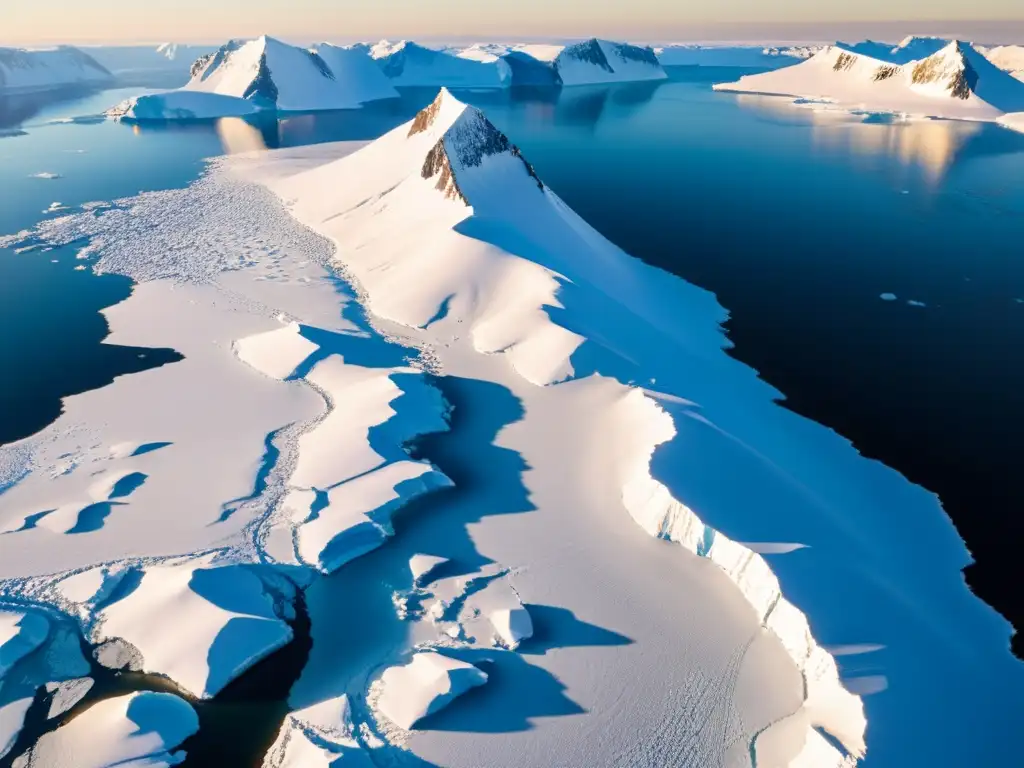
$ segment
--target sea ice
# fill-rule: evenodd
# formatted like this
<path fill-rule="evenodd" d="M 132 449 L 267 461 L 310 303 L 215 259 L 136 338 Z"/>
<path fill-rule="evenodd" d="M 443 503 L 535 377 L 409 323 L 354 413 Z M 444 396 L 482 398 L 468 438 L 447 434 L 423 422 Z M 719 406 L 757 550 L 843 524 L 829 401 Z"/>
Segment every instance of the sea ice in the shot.
<path fill-rule="evenodd" d="M 24 768 L 118 768 L 130 766 L 150 768 L 165 768 L 179 764 L 185 757 L 184 751 L 173 751 L 184 741 L 198 731 L 198 718 L 190 705 L 178 696 L 166 693 L 138 692 L 97 702 L 73 720 L 40 738 L 22 764 Z"/>
<path fill-rule="evenodd" d="M 376 704 L 377 710 L 389 720 L 402 729 L 410 730 L 423 718 L 442 709 L 456 698 L 472 688 L 480 686 L 487 682 L 488 675 L 472 665 L 432 651 L 423 651 L 415 654 L 407 665 L 392 667 L 385 671 L 380 680 L 381 692 Z"/>
<path fill-rule="evenodd" d="M 215 566 L 201 559 L 174 565 L 154 565 L 126 577 L 140 580 L 135 588 L 99 611 L 93 641 L 98 644 L 117 639 L 127 642 L 138 653 L 140 666 L 147 672 L 166 676 L 187 692 L 200 698 L 210 698 L 253 664 L 292 640 L 292 630 L 278 615 L 265 585 L 250 567 L 242 565 Z"/>
<path fill-rule="evenodd" d="M 495 631 L 498 640 L 505 647 L 511 650 L 515 650 L 523 640 L 529 639 L 533 634 L 533 624 L 528 610 L 524 607 L 508 609 L 499 609 L 490 614 L 489 619 Z"/>

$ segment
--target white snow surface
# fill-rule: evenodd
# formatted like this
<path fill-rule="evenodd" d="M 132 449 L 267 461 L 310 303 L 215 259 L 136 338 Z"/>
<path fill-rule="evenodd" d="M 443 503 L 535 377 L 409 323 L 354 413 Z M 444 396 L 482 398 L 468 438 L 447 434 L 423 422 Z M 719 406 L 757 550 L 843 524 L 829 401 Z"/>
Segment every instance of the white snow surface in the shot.
<path fill-rule="evenodd" d="M 52 49 L 30 50 L 10 48 L 0 48 L 0 93 L 36 91 L 79 85 L 97 86 L 111 83 L 114 79 L 111 73 L 85 52 L 69 46 L 62 46 Z"/>
<path fill-rule="evenodd" d="M 429 715 L 439 711 L 470 689 L 483 685 L 489 680 L 487 674 L 468 663 L 431 651 L 415 653 L 407 665 L 388 668 L 381 677 L 381 690 L 376 709 L 397 726 L 406 730 L 414 728 L 418 722 Z"/>
<path fill-rule="evenodd" d="M 186 754 L 176 748 L 199 729 L 198 718 L 189 704 L 174 694 L 139 692 L 98 702 L 68 723 L 43 736 L 21 764 L 26 768 L 161 768 L 180 764 Z"/>
<path fill-rule="evenodd" d="M 936 117 L 979 120 L 995 120 L 1004 113 L 1024 110 L 1024 84 L 998 68 L 969 44 L 953 41 L 937 52 L 925 58 L 900 64 L 880 59 L 839 46 L 829 47 L 803 63 L 776 71 L 744 76 L 736 82 L 715 85 L 715 90 L 793 96 L 809 100 L 829 101 L 843 107 L 858 110 L 902 113 Z"/>

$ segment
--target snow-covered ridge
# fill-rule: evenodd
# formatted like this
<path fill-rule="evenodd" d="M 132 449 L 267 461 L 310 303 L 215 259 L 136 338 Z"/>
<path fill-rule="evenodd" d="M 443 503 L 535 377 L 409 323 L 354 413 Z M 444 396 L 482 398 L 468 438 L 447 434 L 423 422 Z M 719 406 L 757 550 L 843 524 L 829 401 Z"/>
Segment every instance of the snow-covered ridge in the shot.
<path fill-rule="evenodd" d="M 931 55 L 903 64 L 876 58 L 844 46 L 833 46 L 817 54 L 806 62 L 774 72 L 745 76 L 736 82 L 715 85 L 715 90 L 796 96 L 811 100 L 823 100 L 858 109 L 917 114 L 939 117 L 985 120 L 994 120 L 1004 113 L 1024 110 L 1024 84 L 999 69 L 971 45 L 953 40 Z"/>
<path fill-rule="evenodd" d="M 365 289 L 368 307 L 378 316 L 411 329 L 424 327 L 442 302 L 447 308 L 444 322 L 458 322 L 468 330 L 476 353 L 501 353 L 514 373 L 538 387 L 575 379 L 576 352 L 586 345 L 598 363 L 595 373 L 617 369 L 616 342 L 591 330 L 595 319 L 561 300 L 556 286 L 564 281 L 586 294 L 585 305 L 605 308 L 613 314 L 624 310 L 611 285 L 633 271 L 632 262 L 576 217 L 537 179 L 531 168 L 484 116 L 443 91 L 435 102 L 416 118 L 354 155 L 271 185 L 302 221 L 336 240 L 345 266 Z M 804 680 L 811 721 L 835 735 L 853 756 L 863 752 L 864 716 L 859 699 L 843 690 L 834 661 L 814 640 L 805 617 L 782 597 L 777 580 L 761 557 L 709 529 L 649 473 L 653 450 L 674 435 L 671 418 L 643 391 L 623 383 L 602 384 L 622 393 L 607 418 L 620 419 L 615 434 L 621 434 L 628 423 L 637 436 L 623 455 L 620 485 L 624 506 L 651 535 L 678 541 L 693 553 L 717 563 L 754 607 L 763 626 L 777 636 Z M 810 753 L 830 755 L 828 765 L 843 766 L 845 758 L 812 730 L 807 730 L 807 755 L 799 765 L 813 765 Z M 482 244 L 458 232 L 472 232 L 476 220 L 488 231 L 512 233 L 512 251 Z M 398 252 L 389 241 L 403 242 L 413 221 L 411 211 L 416 210 L 418 239 L 432 244 L 430 254 Z M 363 178 L 374 167 L 378 178 L 355 189 L 341 189 L 336 178 Z M 356 205 L 359 199 L 376 200 L 372 208 Z M 561 308 L 557 316 L 545 311 L 545 306 Z M 491 298 L 479 303 L 470 299 L 473 295 Z"/>
<path fill-rule="evenodd" d="M 367 102 L 397 97 L 397 93 L 364 52 L 323 44 L 314 49 L 304 49 L 264 36 L 252 41 L 230 41 L 214 52 L 202 56 L 192 64 L 190 81 L 183 89 L 130 100 L 110 110 L 110 116 L 133 119 L 204 119 L 221 116 L 238 116 L 260 111 L 298 112 L 357 108 Z"/>
<path fill-rule="evenodd" d="M 92 57 L 79 49 L 68 46 L 62 46 L 54 49 L 34 50 L 0 48 L 0 92 L 10 92 L 44 90 L 74 85 L 98 86 L 111 83 L 114 79 L 112 74 Z"/>

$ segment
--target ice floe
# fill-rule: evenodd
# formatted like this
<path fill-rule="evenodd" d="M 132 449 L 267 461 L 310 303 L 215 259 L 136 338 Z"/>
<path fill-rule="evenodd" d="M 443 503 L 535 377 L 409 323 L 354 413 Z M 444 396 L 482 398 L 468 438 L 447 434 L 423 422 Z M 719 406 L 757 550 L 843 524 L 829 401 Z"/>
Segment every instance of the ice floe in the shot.
<path fill-rule="evenodd" d="M 149 768 L 162 768 L 179 764 L 185 757 L 185 753 L 177 749 L 187 738 L 197 732 L 199 723 L 195 712 L 187 702 L 173 694 L 141 692 L 100 701 L 60 728 L 43 736 L 27 755 L 18 761 L 19 768 L 116 768 L 122 766 L 145 766 Z"/>
<path fill-rule="evenodd" d="M 425 717 L 439 711 L 470 689 L 483 685 L 487 682 L 487 674 L 468 663 L 431 651 L 415 653 L 407 665 L 391 667 L 381 675 L 379 697 L 376 702 L 377 710 L 389 720 L 402 729 L 409 730 Z"/>

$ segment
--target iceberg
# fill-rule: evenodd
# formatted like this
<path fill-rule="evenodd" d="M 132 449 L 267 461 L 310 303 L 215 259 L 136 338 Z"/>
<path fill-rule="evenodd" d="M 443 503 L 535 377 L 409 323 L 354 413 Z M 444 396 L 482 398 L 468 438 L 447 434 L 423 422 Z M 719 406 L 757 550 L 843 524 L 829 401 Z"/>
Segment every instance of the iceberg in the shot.
<path fill-rule="evenodd" d="M 422 719 L 441 710 L 457 698 L 473 688 L 484 685 L 488 679 L 488 675 L 471 664 L 431 651 L 424 651 L 415 654 L 407 665 L 388 668 L 379 680 L 380 689 L 376 704 L 377 711 L 401 729 L 410 730 Z"/>
<path fill-rule="evenodd" d="M 26 765 L 53 768 L 116 768 L 130 765 L 151 768 L 170 768 L 186 759 L 183 751 L 175 751 L 186 739 L 198 731 L 199 725 L 197 714 L 186 701 L 172 694 L 162 693 L 138 692 L 98 702 L 69 722 L 42 736 L 29 753 Z"/>

